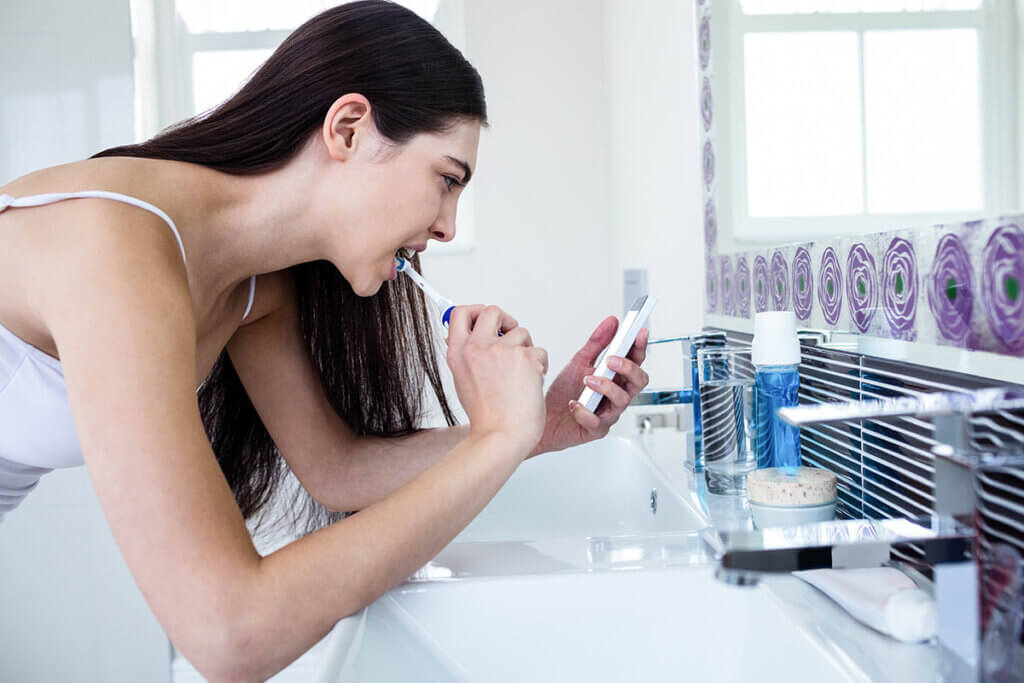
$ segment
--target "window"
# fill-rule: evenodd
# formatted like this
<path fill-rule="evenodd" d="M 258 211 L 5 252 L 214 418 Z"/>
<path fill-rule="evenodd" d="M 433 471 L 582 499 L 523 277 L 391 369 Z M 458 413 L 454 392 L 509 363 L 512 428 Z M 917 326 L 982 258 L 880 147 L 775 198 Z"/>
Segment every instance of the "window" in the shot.
<path fill-rule="evenodd" d="M 784 240 L 964 219 L 1017 207 L 1016 151 L 1012 117 L 997 114 L 1016 109 L 1016 86 L 1010 77 L 1016 53 L 1007 27 L 1016 22 L 1011 2 L 1004 0 L 722 0 L 716 4 L 714 98 L 722 126 L 717 143 L 730 162 L 720 194 L 730 207 L 734 236 L 743 243 Z"/>
<path fill-rule="evenodd" d="M 135 46 L 136 104 L 136 140 L 147 139 L 169 125 L 212 108 L 236 92 L 292 30 L 320 11 L 342 3 L 335 0 L 237 0 L 131 0 L 132 30 Z M 438 0 L 402 0 L 402 4 L 429 21 L 444 18 L 450 26 L 439 27 L 457 47 L 462 47 L 461 0 Z M 465 251 L 474 243 L 472 182 L 460 198 L 456 241 L 431 245 L 431 252 Z"/>

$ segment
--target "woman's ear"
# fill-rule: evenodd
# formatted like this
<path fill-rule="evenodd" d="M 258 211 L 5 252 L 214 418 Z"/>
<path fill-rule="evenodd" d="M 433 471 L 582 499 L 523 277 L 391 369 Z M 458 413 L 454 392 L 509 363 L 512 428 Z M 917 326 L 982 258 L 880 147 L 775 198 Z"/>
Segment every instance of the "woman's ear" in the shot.
<path fill-rule="evenodd" d="M 366 97 L 357 93 L 349 93 L 340 97 L 333 103 L 325 117 L 322 129 L 322 137 L 330 157 L 335 160 L 345 161 L 351 158 L 361 144 L 368 144 L 374 127 L 370 104 Z"/>

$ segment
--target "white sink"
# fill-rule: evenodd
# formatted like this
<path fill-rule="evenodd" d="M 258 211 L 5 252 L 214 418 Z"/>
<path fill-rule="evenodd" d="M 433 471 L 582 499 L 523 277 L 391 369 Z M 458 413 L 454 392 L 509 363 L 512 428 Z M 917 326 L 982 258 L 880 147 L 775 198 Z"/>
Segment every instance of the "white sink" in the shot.
<path fill-rule="evenodd" d="M 454 539 L 454 543 L 473 541 L 515 541 L 554 538 L 626 535 L 697 530 L 707 525 L 707 520 L 681 497 L 655 468 L 637 440 L 618 437 L 607 438 L 559 452 L 545 454 L 525 461 L 491 501 L 465 530 Z M 677 454 L 678 468 L 683 469 L 683 452 Z M 656 498 L 656 507 L 651 505 L 652 493 Z"/>
<path fill-rule="evenodd" d="M 739 589 L 714 581 L 709 567 L 514 578 L 404 585 L 376 602 L 364 613 L 356 638 L 334 680 L 340 683 L 386 681 L 713 681 L 717 682 L 782 681 L 789 683 L 856 680 L 787 617 L 770 593 L 761 588 Z"/>
<path fill-rule="evenodd" d="M 932 648 L 899 644 L 853 621 L 836 605 L 792 576 L 772 577 L 756 588 L 740 588 L 717 582 L 698 531 L 708 522 L 686 495 L 682 438 L 670 434 L 634 439 L 615 437 L 526 461 L 470 526 L 411 579 L 335 627 L 318 681 L 322 683 L 430 681 L 787 681 L 941 681 Z M 651 510 L 651 489 L 657 489 L 657 511 Z"/>

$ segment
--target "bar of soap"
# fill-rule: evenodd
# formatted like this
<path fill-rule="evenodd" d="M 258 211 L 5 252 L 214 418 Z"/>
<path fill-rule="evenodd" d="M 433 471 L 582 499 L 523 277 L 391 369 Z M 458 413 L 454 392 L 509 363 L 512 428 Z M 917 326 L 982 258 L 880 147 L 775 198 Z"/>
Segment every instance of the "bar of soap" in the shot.
<path fill-rule="evenodd" d="M 789 506 L 818 505 L 834 501 L 837 496 L 836 475 L 828 470 L 809 467 L 787 468 L 780 467 L 758 469 L 747 475 L 747 495 L 751 502 L 766 505 Z"/>

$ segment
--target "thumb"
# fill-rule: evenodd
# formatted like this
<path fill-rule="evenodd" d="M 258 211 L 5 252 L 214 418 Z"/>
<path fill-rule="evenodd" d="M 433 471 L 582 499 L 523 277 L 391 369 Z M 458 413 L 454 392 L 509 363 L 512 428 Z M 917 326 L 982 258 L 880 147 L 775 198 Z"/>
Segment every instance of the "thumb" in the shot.
<path fill-rule="evenodd" d="M 612 340 L 618 327 L 618 319 L 614 316 L 609 316 L 600 323 L 585 344 L 576 354 L 576 359 L 588 365 L 594 365 L 598 356 Z"/>

